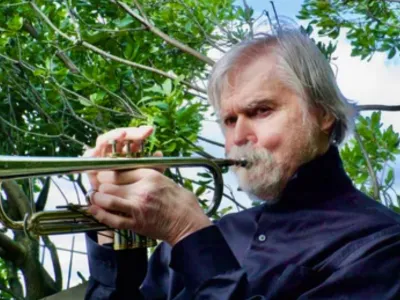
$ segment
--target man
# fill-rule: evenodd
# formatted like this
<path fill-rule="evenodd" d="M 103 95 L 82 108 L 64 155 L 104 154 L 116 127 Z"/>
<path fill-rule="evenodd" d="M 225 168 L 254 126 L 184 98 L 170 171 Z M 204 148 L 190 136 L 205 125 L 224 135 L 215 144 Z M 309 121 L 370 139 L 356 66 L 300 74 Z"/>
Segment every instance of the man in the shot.
<path fill-rule="evenodd" d="M 337 147 L 352 127 L 353 108 L 340 93 L 328 63 L 309 38 L 294 30 L 281 30 L 277 34 L 244 42 L 231 50 L 214 67 L 209 83 L 209 99 L 221 120 L 227 155 L 232 158 L 244 158 L 250 163 L 247 168 L 235 168 L 240 187 L 252 197 L 265 201 L 264 205 L 226 216 L 213 225 L 203 213 L 194 195 L 154 170 L 143 169 L 125 172 L 102 172 L 90 179 L 97 192 L 92 194 L 90 211 L 99 221 L 116 228 L 128 228 L 138 233 L 164 241 L 155 251 L 148 266 L 146 262 L 146 251 L 142 249 L 115 252 L 109 246 L 97 244 L 95 235 L 87 238 L 91 277 L 86 299 L 400 299 L 400 217 L 358 191 L 344 172 Z M 99 137 L 91 155 L 96 156 L 107 151 L 107 140 L 144 140 L 152 133 L 151 127 L 117 129 Z"/>

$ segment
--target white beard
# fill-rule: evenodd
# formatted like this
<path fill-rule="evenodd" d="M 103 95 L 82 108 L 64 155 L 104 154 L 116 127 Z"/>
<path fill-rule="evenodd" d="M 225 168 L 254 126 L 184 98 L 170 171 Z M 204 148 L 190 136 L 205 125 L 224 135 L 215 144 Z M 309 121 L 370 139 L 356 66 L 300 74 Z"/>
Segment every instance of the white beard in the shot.
<path fill-rule="evenodd" d="M 242 146 L 233 146 L 228 154 L 229 159 L 245 159 L 249 164 L 249 166 L 245 168 L 241 167 L 234 167 L 232 168 L 238 180 L 240 188 L 244 191 L 249 194 L 250 198 L 254 198 L 254 196 L 259 199 L 263 200 L 269 204 L 275 204 L 278 200 L 278 196 L 281 190 L 282 170 L 280 166 L 276 162 L 270 152 L 264 148 L 255 148 L 250 142 Z"/>

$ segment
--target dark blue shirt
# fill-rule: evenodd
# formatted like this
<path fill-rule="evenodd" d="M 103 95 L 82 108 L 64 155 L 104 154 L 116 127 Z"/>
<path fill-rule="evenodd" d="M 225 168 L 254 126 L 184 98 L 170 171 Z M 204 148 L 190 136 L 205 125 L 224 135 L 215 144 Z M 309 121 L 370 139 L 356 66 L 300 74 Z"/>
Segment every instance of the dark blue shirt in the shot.
<path fill-rule="evenodd" d="M 110 247 L 99 246 L 95 241 L 95 235 L 88 235 L 87 241 L 89 262 L 91 275 L 86 299 L 293 299 L 400 299 L 400 216 L 355 189 L 343 169 L 337 148 L 331 147 L 326 154 L 301 167 L 282 193 L 281 200 L 275 205 L 262 205 L 237 213 L 225 216 L 214 225 L 192 234 L 172 248 L 163 242 L 154 252 L 147 265 L 145 249 L 114 251 Z"/>

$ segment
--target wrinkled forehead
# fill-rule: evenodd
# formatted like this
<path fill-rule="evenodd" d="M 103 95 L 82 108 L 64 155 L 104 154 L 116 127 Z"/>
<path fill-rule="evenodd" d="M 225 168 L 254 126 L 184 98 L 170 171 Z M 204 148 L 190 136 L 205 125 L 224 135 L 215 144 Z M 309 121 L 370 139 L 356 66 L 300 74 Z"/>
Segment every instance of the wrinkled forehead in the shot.
<path fill-rule="evenodd" d="M 262 96 L 260 94 L 266 93 L 269 89 L 276 88 L 280 82 L 278 74 L 277 59 L 276 55 L 272 53 L 267 53 L 256 56 L 250 56 L 251 53 L 241 56 L 229 71 L 224 75 L 220 98 L 221 99 L 220 108 L 221 110 L 225 109 L 234 102 L 243 101 L 246 99 Z"/>

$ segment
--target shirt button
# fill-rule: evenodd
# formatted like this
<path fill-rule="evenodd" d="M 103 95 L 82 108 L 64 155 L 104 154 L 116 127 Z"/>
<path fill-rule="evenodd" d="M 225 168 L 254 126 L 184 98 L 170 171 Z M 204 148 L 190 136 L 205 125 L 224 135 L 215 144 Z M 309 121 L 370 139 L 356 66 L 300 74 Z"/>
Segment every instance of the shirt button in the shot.
<path fill-rule="evenodd" d="M 264 242 L 266 240 L 266 236 L 263 234 L 262 234 L 258 236 L 258 240 L 261 242 Z"/>

